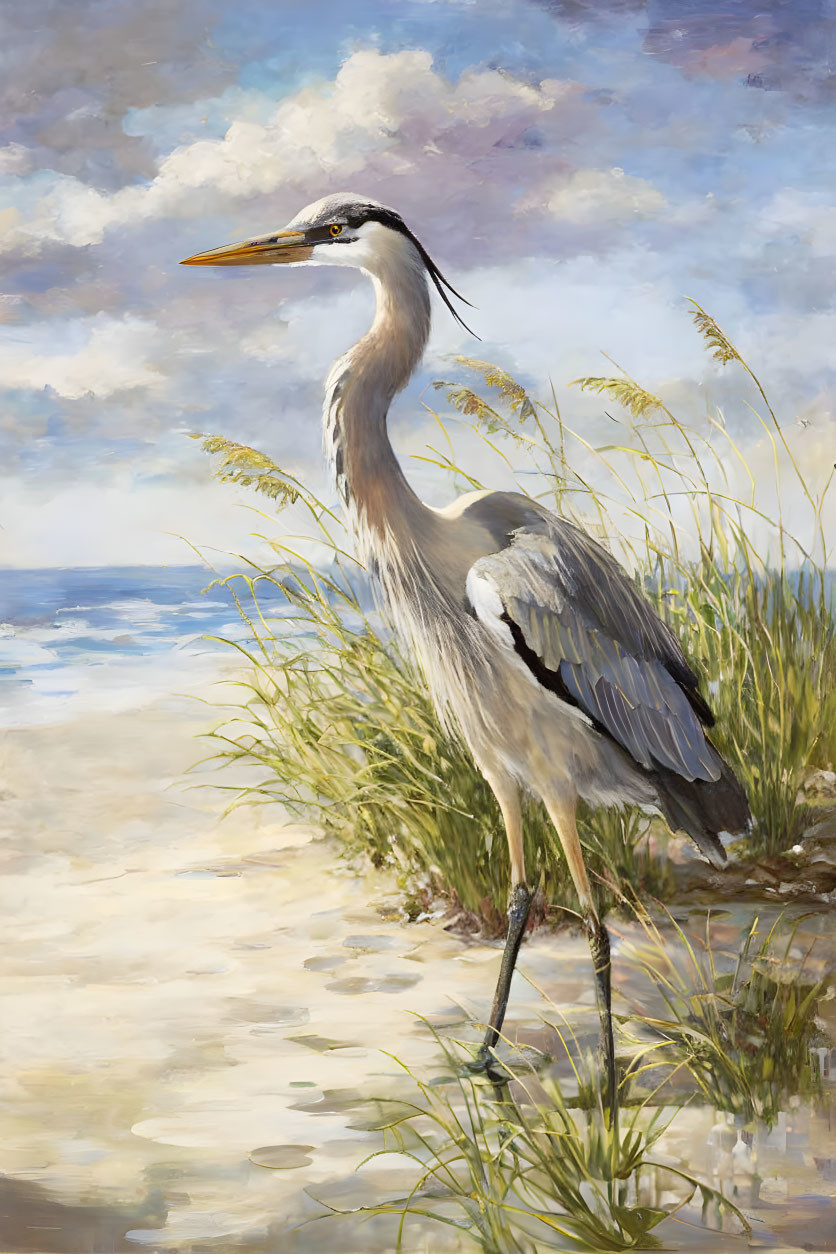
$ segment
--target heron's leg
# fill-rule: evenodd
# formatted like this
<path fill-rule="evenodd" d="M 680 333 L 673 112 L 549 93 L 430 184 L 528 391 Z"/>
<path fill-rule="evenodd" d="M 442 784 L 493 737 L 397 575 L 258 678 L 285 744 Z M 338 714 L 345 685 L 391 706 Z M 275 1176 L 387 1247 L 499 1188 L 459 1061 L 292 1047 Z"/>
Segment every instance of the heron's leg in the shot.
<path fill-rule="evenodd" d="M 511 866 L 511 886 L 508 903 L 508 928 L 501 966 L 485 1037 L 480 1052 L 480 1061 L 487 1066 L 504 1022 L 514 968 L 529 914 L 533 894 L 526 884 L 521 812 L 518 789 L 512 782 L 485 774 L 487 779 L 498 800 L 503 816 L 508 843 Z"/>
<path fill-rule="evenodd" d="M 546 801 L 547 809 L 560 839 L 583 913 L 583 924 L 591 950 L 596 982 L 596 995 L 602 1035 L 602 1050 L 605 1076 L 604 1101 L 611 1128 L 617 1128 L 617 1092 L 611 1002 L 611 967 L 609 935 L 597 912 L 588 879 L 577 829 L 575 804 L 553 799 Z"/>

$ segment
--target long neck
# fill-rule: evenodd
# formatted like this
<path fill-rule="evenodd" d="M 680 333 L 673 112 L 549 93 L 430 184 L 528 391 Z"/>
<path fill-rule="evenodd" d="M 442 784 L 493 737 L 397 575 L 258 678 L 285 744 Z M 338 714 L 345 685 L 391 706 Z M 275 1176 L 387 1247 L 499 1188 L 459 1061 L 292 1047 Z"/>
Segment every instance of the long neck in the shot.
<path fill-rule="evenodd" d="M 410 488 L 392 449 L 387 430 L 387 415 L 392 398 L 405 386 L 423 353 L 430 327 L 430 304 L 424 268 L 411 244 L 403 248 L 391 248 L 371 276 L 376 292 L 376 314 L 369 332 L 334 365 L 328 381 L 324 415 L 325 447 L 335 471 L 338 489 L 363 549 L 379 550 L 387 534 L 416 529 L 429 512 Z"/>

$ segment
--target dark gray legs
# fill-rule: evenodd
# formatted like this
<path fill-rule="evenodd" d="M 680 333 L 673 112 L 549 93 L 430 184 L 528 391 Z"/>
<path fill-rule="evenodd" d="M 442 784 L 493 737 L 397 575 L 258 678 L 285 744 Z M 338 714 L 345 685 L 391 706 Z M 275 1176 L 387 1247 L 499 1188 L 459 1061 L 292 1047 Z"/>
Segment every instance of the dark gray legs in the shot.
<path fill-rule="evenodd" d="M 603 1104 L 609 1126 L 614 1128 L 617 1111 L 617 1086 L 611 1004 L 611 965 L 609 936 L 606 928 L 594 912 L 584 915 L 583 926 L 589 943 L 595 975 L 596 994 L 601 1030 L 601 1045 Z M 475 1065 L 489 1074 L 501 1075 L 501 1069 L 495 1065 L 492 1053 L 500 1034 L 506 1013 L 512 977 L 534 894 L 521 882 L 513 887 L 509 898 L 507 938 L 486 1034 Z"/>
<path fill-rule="evenodd" d="M 598 916 L 585 865 L 576 822 L 577 798 L 556 794 L 542 797 L 560 840 L 581 906 L 583 925 L 589 944 L 595 973 L 596 995 L 601 1027 L 601 1040 L 603 1104 L 609 1126 L 617 1136 L 617 1090 L 611 1005 L 611 975 L 610 944 L 608 932 Z M 526 885 L 522 824 L 518 788 L 505 776 L 492 774 L 483 767 L 483 772 L 499 801 L 507 831 L 513 883 L 508 903 L 508 932 L 498 981 L 486 1034 L 474 1067 L 488 1073 L 498 1086 L 505 1077 L 504 1070 L 495 1062 L 492 1053 L 500 1034 L 505 1016 L 513 972 L 529 913 L 533 894 Z"/>
<path fill-rule="evenodd" d="M 496 1044 L 505 1018 L 513 972 L 529 914 L 533 894 L 524 883 L 517 883 L 511 890 L 508 906 L 508 929 L 502 961 L 487 1030 L 479 1055 L 479 1062 L 488 1070 L 492 1060 L 490 1052 Z"/>
<path fill-rule="evenodd" d="M 610 1126 L 614 1126 L 617 1109 L 617 1087 L 611 1005 L 611 969 L 610 942 L 607 930 L 596 914 L 587 914 L 584 919 L 584 928 L 589 942 L 595 975 L 597 1003 L 601 1027 L 601 1051 L 602 1057 L 604 1106 Z"/>
<path fill-rule="evenodd" d="M 585 865 L 576 820 L 577 799 L 555 796 L 544 800 L 559 837 L 580 903 L 584 929 L 589 942 L 595 974 L 597 1003 L 601 1024 L 604 1104 L 610 1126 L 616 1130 L 617 1116 L 617 1090 L 611 1008 L 611 974 L 609 937 L 606 929 L 598 916 Z"/>

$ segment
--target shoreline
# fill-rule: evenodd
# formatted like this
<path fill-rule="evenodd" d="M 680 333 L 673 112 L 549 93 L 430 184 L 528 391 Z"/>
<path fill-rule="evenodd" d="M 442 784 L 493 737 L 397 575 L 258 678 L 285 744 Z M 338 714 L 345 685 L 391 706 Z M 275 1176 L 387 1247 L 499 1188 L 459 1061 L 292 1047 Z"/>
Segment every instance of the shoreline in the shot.
<path fill-rule="evenodd" d="M 244 807 L 221 819 L 222 795 L 183 773 L 201 754 L 195 733 L 207 726 L 209 710 L 184 697 L 169 696 L 137 708 L 0 733 L 0 908 L 5 925 L 0 995 L 5 1030 L 0 1036 L 0 1128 L 3 1249 L 31 1249 L 31 1226 L 67 1228 L 89 1243 L 108 1231 L 113 1250 L 231 1249 L 306 1254 L 351 1249 L 352 1221 L 296 1226 L 320 1213 L 313 1196 L 351 1207 L 400 1194 L 404 1171 L 381 1160 L 355 1175 L 357 1164 L 382 1143 L 367 1129 L 382 1099 L 413 1092 L 392 1054 L 425 1076 L 443 1066 L 431 1027 L 473 1040 L 502 959 L 500 942 L 456 936 L 439 921 L 399 922 L 399 891 L 387 872 L 348 866 L 333 843 L 301 825 L 286 825 L 273 807 Z M 584 1040 L 595 1040 L 596 1019 L 585 938 L 542 929 L 526 941 L 512 993 L 508 1032 L 548 1052 L 557 1038 L 544 1026 L 542 989 Z M 703 1109 L 679 1116 L 672 1148 L 703 1157 L 713 1115 Z M 356 1238 L 369 1250 L 391 1248 L 391 1229 L 374 1221 Z M 616 958 L 618 1006 L 625 1010 L 636 989 Z M 728 1236 L 705 1234 L 700 1248 L 727 1251 Z M 456 1249 L 433 1226 L 422 1237 L 439 1249 Z"/>

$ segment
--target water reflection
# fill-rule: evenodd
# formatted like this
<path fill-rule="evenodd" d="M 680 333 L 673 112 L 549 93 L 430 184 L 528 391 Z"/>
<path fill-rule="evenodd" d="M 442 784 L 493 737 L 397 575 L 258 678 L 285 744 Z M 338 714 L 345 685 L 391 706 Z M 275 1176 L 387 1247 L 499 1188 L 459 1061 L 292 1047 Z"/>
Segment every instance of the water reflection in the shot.
<path fill-rule="evenodd" d="M 0 983 L 4 1030 L 0 1037 L 3 1165 L 0 1246 L 9 1251 L 228 1249 L 329 1253 L 390 1249 L 391 1220 L 319 1219 L 321 1204 L 354 1206 L 397 1194 L 404 1172 L 377 1159 L 357 1173 L 358 1162 L 380 1145 L 377 1099 L 406 1095 L 410 1084 L 389 1053 L 429 1076 L 440 1062 L 429 1024 L 455 1035 L 478 1035 L 468 1018 L 484 1016 L 500 958 L 500 946 L 450 936 L 439 922 L 398 923 L 397 894 L 385 876 L 349 871 L 330 846 L 301 829 L 281 828 L 265 809 L 217 819 L 217 798 L 171 786 L 194 756 L 195 716 L 170 703 L 133 715 L 91 718 L 72 726 L 21 731 L 1 751 L 6 780 L 0 860 L 0 907 L 8 924 Z M 669 1133 L 669 1152 L 731 1184 L 757 1217 L 761 1241 L 779 1247 L 836 1250 L 832 1129 L 800 1104 L 750 1145 L 732 1125 L 718 1166 L 715 1112 L 691 1109 L 678 1115 Z M 553 1032 L 543 1023 L 542 988 L 584 1041 L 595 1041 L 596 1021 L 586 945 L 582 937 L 538 935 L 526 944 L 514 983 L 509 1028 L 523 1043 L 560 1055 Z M 731 1249 L 689 1227 L 700 1215 L 684 1213 L 658 1231 L 663 1239 L 686 1248 Z M 617 963 L 617 1010 L 643 995 L 634 972 Z M 430 1235 L 415 1232 L 413 1248 L 456 1249 L 454 1236 L 435 1228 Z M 724 923 L 731 938 L 745 923 L 731 912 Z M 53 769 L 49 798 L 41 787 L 45 760 Z"/>

